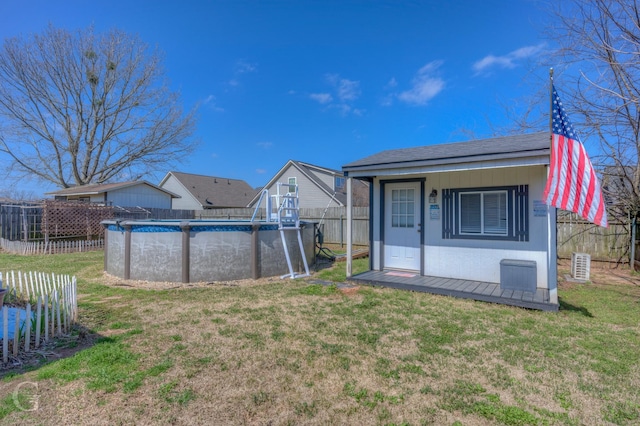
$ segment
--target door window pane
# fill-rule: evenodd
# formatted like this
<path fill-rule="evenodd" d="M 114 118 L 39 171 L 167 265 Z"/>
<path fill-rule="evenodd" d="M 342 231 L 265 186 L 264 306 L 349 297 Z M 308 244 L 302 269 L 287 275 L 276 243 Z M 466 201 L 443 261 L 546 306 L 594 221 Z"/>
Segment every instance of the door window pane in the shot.
<path fill-rule="evenodd" d="M 391 221 L 392 227 L 409 228 L 413 228 L 415 221 L 414 215 L 415 215 L 415 189 L 392 189 L 391 216 Z"/>

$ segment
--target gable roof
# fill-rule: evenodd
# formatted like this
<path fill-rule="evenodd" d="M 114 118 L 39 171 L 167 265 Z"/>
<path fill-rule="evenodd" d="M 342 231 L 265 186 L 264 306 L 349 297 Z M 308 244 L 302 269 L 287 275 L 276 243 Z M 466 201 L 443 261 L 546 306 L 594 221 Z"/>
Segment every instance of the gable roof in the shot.
<path fill-rule="evenodd" d="M 172 174 L 178 181 L 197 201 L 203 208 L 224 207 L 245 207 L 257 191 L 243 180 L 212 176 L 193 174 L 171 171 L 163 179 L 160 183 L 161 186 Z"/>
<path fill-rule="evenodd" d="M 180 196 L 144 180 L 140 180 L 136 181 L 132 181 L 116 183 L 80 185 L 46 193 L 44 195 L 63 196 L 95 195 L 107 192 L 139 185 L 147 185 L 162 192 L 169 194 L 173 198 L 180 198 Z"/>
<path fill-rule="evenodd" d="M 339 203 L 346 206 L 346 194 L 338 192 L 334 193 L 334 189 L 330 187 L 317 176 L 315 172 L 321 172 L 337 176 L 344 176 L 343 172 L 333 169 L 323 167 L 295 160 L 289 159 L 285 164 L 269 181 L 263 188 L 268 188 L 280 180 L 285 172 L 291 167 L 293 167 L 297 169 L 317 186 L 330 197 L 334 196 Z M 259 191 L 247 204 L 247 207 L 256 202 L 260 195 Z"/>
<path fill-rule="evenodd" d="M 549 164 L 550 146 L 550 139 L 549 132 L 535 133 L 511 136 L 490 138 L 470 141 L 382 151 L 378 153 L 344 165 L 343 169 L 346 173 L 389 169 L 427 167 L 466 163 L 546 156 L 546 164 Z"/>

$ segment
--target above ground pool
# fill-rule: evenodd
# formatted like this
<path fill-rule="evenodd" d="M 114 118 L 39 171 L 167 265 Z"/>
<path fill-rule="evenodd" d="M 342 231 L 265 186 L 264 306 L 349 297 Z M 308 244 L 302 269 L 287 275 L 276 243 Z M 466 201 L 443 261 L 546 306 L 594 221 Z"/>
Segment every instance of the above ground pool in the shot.
<path fill-rule="evenodd" d="M 143 221 L 133 220 L 108 220 L 101 222 L 105 228 L 105 247 L 104 270 L 110 274 L 124 279 L 189 283 L 198 282 L 223 281 L 284 275 L 290 273 L 277 223 L 240 221 L 172 220 Z M 313 264 L 315 244 L 315 223 L 301 221 L 301 235 L 307 264 Z M 296 230 L 284 231 L 293 269 L 297 271 L 304 270 L 304 263 L 299 248 Z"/>

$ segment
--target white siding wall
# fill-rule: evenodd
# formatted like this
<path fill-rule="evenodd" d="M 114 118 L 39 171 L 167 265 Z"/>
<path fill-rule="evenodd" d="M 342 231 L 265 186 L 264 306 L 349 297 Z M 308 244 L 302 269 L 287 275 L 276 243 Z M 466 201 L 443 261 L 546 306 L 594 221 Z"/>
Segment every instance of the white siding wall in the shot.
<path fill-rule="evenodd" d="M 303 208 L 326 208 L 331 198 L 312 181 L 303 174 L 296 168 L 291 166 L 283 173 L 280 182 L 287 184 L 290 177 L 296 177 L 297 183 L 299 189 L 300 207 Z M 271 187 L 268 188 L 270 196 L 276 194 L 276 186 L 275 182 Z M 331 201 L 330 207 L 339 206 L 335 201 Z M 286 191 L 287 188 L 281 188 L 281 192 L 283 189 Z"/>
<path fill-rule="evenodd" d="M 197 210 L 202 210 L 202 206 L 198 202 L 173 175 L 170 175 L 167 180 L 163 183 L 161 187 L 173 193 L 181 196 L 181 198 L 174 198 L 172 201 L 172 209 Z"/>
<path fill-rule="evenodd" d="M 108 192 L 107 197 L 107 203 L 125 207 L 141 207 L 158 208 L 171 209 L 171 196 L 148 185 L 142 184 Z"/>
<path fill-rule="evenodd" d="M 426 175 L 424 209 L 425 207 L 425 222 L 423 226 L 425 233 L 424 259 L 425 267 L 424 275 L 484 281 L 500 283 L 500 260 L 505 259 L 534 260 L 537 264 L 537 287 L 548 288 L 547 272 L 548 268 L 547 253 L 547 216 L 533 216 L 534 201 L 542 201 L 547 169 L 543 166 L 525 167 L 499 168 L 483 170 L 434 173 Z M 512 241 L 449 239 L 442 239 L 442 189 L 506 186 L 507 185 L 529 185 L 529 241 L 525 242 Z M 373 265 L 375 269 L 379 269 L 382 261 L 380 254 L 380 182 L 377 178 L 374 182 Z M 435 188 L 438 192 L 437 203 L 440 207 L 440 219 L 430 219 L 428 195 Z M 404 178 L 425 176 L 401 176 Z"/>
<path fill-rule="evenodd" d="M 334 181 L 334 175 L 332 174 L 322 172 L 314 170 L 314 174 L 333 191 L 335 182 Z"/>

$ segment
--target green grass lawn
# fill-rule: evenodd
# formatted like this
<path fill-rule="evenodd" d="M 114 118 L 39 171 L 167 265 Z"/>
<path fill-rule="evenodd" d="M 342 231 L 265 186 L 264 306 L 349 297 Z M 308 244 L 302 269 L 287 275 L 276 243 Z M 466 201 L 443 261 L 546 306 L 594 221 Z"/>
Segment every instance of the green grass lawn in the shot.
<path fill-rule="evenodd" d="M 6 424 L 285 424 L 475 425 L 490 424 L 524 425 L 640 424 L 640 285 L 634 276 L 625 285 L 607 282 L 560 286 L 560 312 L 548 313 L 441 296 L 361 286 L 357 293 L 344 294 L 337 286 L 312 284 L 304 280 L 277 280 L 255 285 L 213 285 L 186 289 L 152 290 L 103 285 L 101 252 L 79 254 L 25 257 L 0 254 L 0 270 L 33 270 L 77 275 L 79 282 L 80 330 L 88 330 L 91 340 L 77 338 L 78 348 L 61 348 L 64 359 L 42 354 L 42 364 L 5 375 L 0 390 L 0 422 Z M 344 262 L 313 277 L 333 281 L 344 281 Z M 367 269 L 368 259 L 354 261 L 354 272 Z M 73 346 L 74 339 L 65 339 L 65 346 Z"/>

